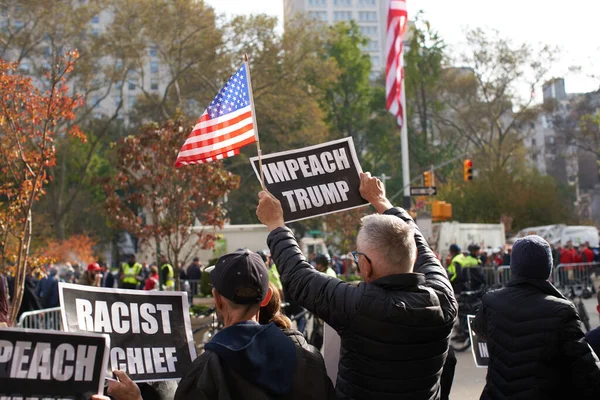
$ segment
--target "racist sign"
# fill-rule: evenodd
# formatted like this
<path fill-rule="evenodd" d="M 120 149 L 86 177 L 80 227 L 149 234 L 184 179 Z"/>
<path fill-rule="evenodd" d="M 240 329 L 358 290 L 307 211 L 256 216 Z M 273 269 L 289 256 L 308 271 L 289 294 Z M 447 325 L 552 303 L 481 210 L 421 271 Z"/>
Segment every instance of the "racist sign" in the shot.
<path fill-rule="evenodd" d="M 487 343 L 480 338 L 473 330 L 471 326 L 474 319 L 476 315 L 467 315 L 469 331 L 472 347 L 472 351 L 475 363 L 477 367 L 482 368 L 487 368 L 489 364 L 489 354 L 488 350 Z"/>
<path fill-rule="evenodd" d="M 55 331 L 0 328 L 0 400 L 35 400 L 56 399 L 89 400 L 93 394 L 102 394 L 109 351 L 109 337 L 105 335 L 86 333 L 67 333 Z"/>
<path fill-rule="evenodd" d="M 160 292 L 102 288 L 60 283 L 59 288 L 63 326 L 65 330 L 73 332 L 87 331 L 107 334 L 111 337 L 110 362 L 107 378 L 113 378 L 112 370 L 117 369 L 126 371 L 133 381 L 139 382 L 173 380 L 181 378 L 189 369 L 196 355 L 191 328 L 187 296 L 186 292 Z"/>
<path fill-rule="evenodd" d="M 342 139 L 300 149 L 269 154 L 262 157 L 262 168 L 266 189 L 276 197 L 281 202 L 284 213 L 284 222 L 290 222 L 364 206 L 369 203 L 362 198 L 359 192 L 361 168 L 356 155 L 352 138 Z M 258 157 L 252 157 L 251 162 L 258 179 L 261 180 L 259 166 Z"/>

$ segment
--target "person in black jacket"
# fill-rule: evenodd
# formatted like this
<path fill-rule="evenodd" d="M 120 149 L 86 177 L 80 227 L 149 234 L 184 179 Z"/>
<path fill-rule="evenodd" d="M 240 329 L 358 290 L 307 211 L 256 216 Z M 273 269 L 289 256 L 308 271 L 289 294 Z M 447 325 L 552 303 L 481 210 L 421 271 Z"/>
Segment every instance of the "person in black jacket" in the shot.
<path fill-rule="evenodd" d="M 210 274 L 218 317 L 225 328 L 214 336 L 205 346 L 205 352 L 194 361 L 191 368 L 181 380 L 174 396 L 174 400 L 242 400 L 333 399 L 335 395 L 331 382 L 325 373 L 322 357 L 318 353 L 303 346 L 296 334 L 287 335 L 274 324 L 260 325 L 258 321 L 260 306 L 269 304 L 272 292 L 269 288 L 269 279 L 266 267 L 260 256 L 248 250 L 241 250 L 221 256 L 215 266 L 207 269 Z M 116 371 L 119 382 L 109 382 L 108 394 L 119 400 L 141 400 L 139 388 L 129 380 L 124 372 Z M 102 396 L 93 396 L 97 400 L 105 398 Z"/>
<path fill-rule="evenodd" d="M 547 242 L 539 236 L 532 235 L 518 240 L 513 244 L 510 267 L 512 276 L 507 287 L 487 293 L 472 325 L 474 330 L 487 344 L 490 357 L 485 387 L 480 399 L 551 399 L 600 399 L 600 370 L 596 364 L 597 359 L 587 343 L 583 341 L 584 335 L 581 329 L 579 317 L 573 304 L 568 300 L 548 281 L 553 265 L 551 250 Z"/>
<path fill-rule="evenodd" d="M 382 214 L 365 217 L 357 239 L 357 251 L 353 254 L 358 261 L 359 271 L 364 282 L 356 286 L 318 272 L 308 263 L 291 231 L 285 227 L 280 202 L 268 192 L 260 192 L 257 215 L 270 231 L 267 241 L 280 274 L 284 289 L 300 304 L 335 329 L 342 338 L 336 392 L 339 399 L 438 399 L 440 395 L 440 376 L 448 351 L 448 340 L 457 312 L 457 304 L 447 275 L 407 211 L 392 206 L 385 196 L 382 182 L 366 173 L 361 175 L 360 194 Z"/>

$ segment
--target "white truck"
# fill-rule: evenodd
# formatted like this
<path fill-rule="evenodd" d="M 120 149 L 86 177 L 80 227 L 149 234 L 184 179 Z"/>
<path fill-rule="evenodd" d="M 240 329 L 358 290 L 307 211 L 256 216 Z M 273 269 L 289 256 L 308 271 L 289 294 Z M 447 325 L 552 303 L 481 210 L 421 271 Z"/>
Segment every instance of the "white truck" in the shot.
<path fill-rule="evenodd" d="M 191 229 L 197 232 L 209 232 L 217 235 L 218 239 L 216 240 L 214 249 L 198 249 L 193 251 L 194 243 L 192 239 L 182 250 L 181 254 L 190 254 L 190 259 L 186 261 L 189 263 L 193 257 L 198 257 L 204 265 L 207 265 L 208 261 L 221 255 L 232 252 L 241 248 L 247 248 L 253 251 L 267 250 L 267 237 L 269 232 L 266 226 L 261 224 L 225 224 L 222 229 L 215 229 L 209 226 L 196 226 Z M 306 237 L 299 240 L 299 245 L 304 255 L 308 258 L 312 253 L 319 254 L 327 253 L 327 247 L 324 240 L 321 238 Z M 140 254 L 138 254 L 138 260 L 146 260 L 150 261 L 156 259 L 153 253 L 154 247 L 153 242 L 142 246 Z M 162 248 L 166 248 L 166 243 L 164 243 Z"/>
<path fill-rule="evenodd" d="M 511 238 L 510 241 L 512 242 L 521 237 L 534 234 L 542 237 L 552 244 L 562 243 L 564 245 L 570 240 L 576 247 L 588 241 L 591 247 L 599 247 L 600 239 L 598 229 L 594 226 L 573 226 L 562 224 L 557 224 L 553 225 L 539 226 L 525 228 L 518 232 L 516 236 Z"/>
<path fill-rule="evenodd" d="M 444 259 L 448 255 L 450 244 L 458 244 L 465 252 L 470 244 L 478 244 L 483 249 L 496 249 L 506 244 L 505 228 L 503 224 L 486 224 L 470 223 L 448 222 L 432 223 L 432 235 L 428 240 L 433 249 Z"/>

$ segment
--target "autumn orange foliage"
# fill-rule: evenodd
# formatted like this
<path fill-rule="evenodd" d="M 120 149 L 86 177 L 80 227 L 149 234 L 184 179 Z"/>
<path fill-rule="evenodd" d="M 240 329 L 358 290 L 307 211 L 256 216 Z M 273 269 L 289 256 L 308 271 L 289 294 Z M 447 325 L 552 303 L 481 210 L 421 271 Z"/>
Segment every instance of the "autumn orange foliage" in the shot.
<path fill-rule="evenodd" d="M 31 77 L 20 75 L 17 64 L 8 62 L 0 59 L 0 265 L 8 265 L 11 261 L 10 257 L 15 257 L 15 292 L 10 319 L 14 324 L 21 301 L 24 281 L 27 270 L 29 251 L 33 229 L 32 222 L 32 210 L 34 202 L 44 193 L 43 187 L 47 180 L 47 169 L 55 164 L 55 148 L 53 144 L 55 136 L 65 134 L 84 140 L 85 136 L 74 123 L 76 108 L 84 103 L 81 97 L 70 93 L 66 83 L 67 77 L 73 69 L 78 56 L 77 51 L 72 51 L 56 61 L 43 79 L 34 83 Z M 11 254 L 9 242 L 16 242 L 16 254 Z"/>
<path fill-rule="evenodd" d="M 83 234 L 81 235 L 75 235 L 63 241 L 58 241 L 54 240 L 47 243 L 47 245 L 39 249 L 36 253 L 43 255 L 49 259 L 56 260 L 53 262 L 66 262 L 83 264 L 84 266 L 95 261 L 95 259 L 93 248 L 96 244 L 96 241 L 88 236 Z"/>

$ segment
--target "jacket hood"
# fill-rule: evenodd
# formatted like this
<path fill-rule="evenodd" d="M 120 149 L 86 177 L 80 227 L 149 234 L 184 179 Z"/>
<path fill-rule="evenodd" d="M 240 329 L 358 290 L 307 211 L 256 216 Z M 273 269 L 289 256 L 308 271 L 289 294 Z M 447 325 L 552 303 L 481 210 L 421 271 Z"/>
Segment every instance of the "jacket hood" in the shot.
<path fill-rule="evenodd" d="M 296 367 L 296 351 L 294 343 L 278 328 L 274 324 L 262 325 L 252 321 L 246 321 L 229 327 L 217 333 L 211 341 L 205 345 L 205 349 L 217 354 L 225 366 L 234 370 L 246 379 L 271 393 L 278 395 L 288 394 L 291 390 Z"/>

